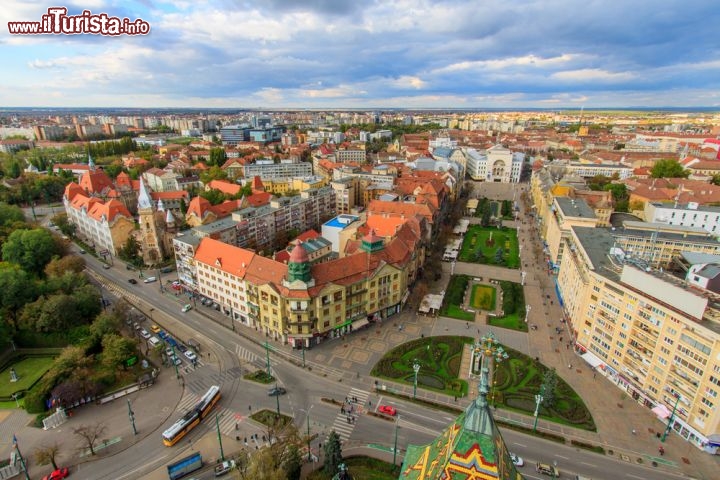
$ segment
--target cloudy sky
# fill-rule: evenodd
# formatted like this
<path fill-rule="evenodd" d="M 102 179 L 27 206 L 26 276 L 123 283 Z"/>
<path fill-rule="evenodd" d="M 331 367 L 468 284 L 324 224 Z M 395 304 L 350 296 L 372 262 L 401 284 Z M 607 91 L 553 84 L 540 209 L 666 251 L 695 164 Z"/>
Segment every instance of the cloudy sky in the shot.
<path fill-rule="evenodd" d="M 325 108 L 468 108 L 684 106 L 720 107 L 720 8 L 712 0 L 444 0 L 261 0 L 255 1 L 233 0 L 71 0 L 66 2 L 23 0 L 2 0 L 0 15 L 0 106 L 134 107 Z M 76 16 L 83 10 L 149 22 L 151 30 L 147 36 L 51 35 L 30 36 L 10 35 L 7 22 L 40 20 L 49 7 L 63 5 Z"/>

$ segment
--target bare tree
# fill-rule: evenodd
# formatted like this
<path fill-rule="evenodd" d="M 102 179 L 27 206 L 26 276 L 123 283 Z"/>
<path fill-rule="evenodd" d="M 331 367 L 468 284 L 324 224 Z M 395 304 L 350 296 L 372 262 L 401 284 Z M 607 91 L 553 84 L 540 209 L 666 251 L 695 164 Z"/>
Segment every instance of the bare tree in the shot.
<path fill-rule="evenodd" d="M 91 455 L 95 455 L 94 447 L 96 442 L 106 431 L 106 426 L 98 422 L 90 425 L 82 425 L 79 427 L 73 429 L 73 433 L 83 439 L 90 451 Z"/>
<path fill-rule="evenodd" d="M 33 454 L 36 462 L 40 465 L 52 464 L 53 469 L 57 470 L 56 458 L 59 454 L 60 450 L 60 446 L 56 443 L 49 445 L 43 445 L 35 450 Z"/>

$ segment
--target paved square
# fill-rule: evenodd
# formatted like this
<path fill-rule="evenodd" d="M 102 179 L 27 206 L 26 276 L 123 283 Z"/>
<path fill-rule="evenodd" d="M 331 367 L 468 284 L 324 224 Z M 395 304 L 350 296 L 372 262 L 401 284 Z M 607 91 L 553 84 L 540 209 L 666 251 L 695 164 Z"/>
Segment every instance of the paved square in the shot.
<path fill-rule="evenodd" d="M 405 331 L 409 334 L 415 335 L 416 336 L 420 333 L 421 327 L 417 325 L 409 325 L 405 327 Z"/>
<path fill-rule="evenodd" d="M 385 342 L 381 341 L 372 341 L 372 340 L 368 343 L 368 347 L 371 351 L 375 352 L 382 353 L 386 352 L 387 348 L 387 344 Z"/>
<path fill-rule="evenodd" d="M 350 361 L 344 361 L 341 363 L 341 367 L 346 370 L 350 370 L 353 366 L 353 363 Z"/>
<path fill-rule="evenodd" d="M 353 350 L 350 356 L 350 360 L 357 363 L 367 363 L 370 357 L 370 352 L 363 350 L 357 349 L 353 349 Z"/>
<path fill-rule="evenodd" d="M 407 341 L 407 336 L 403 334 L 397 333 L 392 333 L 387 336 L 387 340 L 389 340 L 391 344 L 396 345 L 398 345 Z"/>

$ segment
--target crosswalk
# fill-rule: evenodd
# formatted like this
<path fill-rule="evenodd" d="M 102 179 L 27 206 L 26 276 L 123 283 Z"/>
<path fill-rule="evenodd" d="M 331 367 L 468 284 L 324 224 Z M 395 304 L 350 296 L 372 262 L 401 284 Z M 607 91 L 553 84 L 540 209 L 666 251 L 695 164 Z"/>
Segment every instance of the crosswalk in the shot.
<path fill-rule="evenodd" d="M 235 426 L 247 418 L 235 412 L 228 408 L 224 408 L 216 407 L 209 416 L 213 423 L 214 423 L 216 413 L 217 414 L 220 431 L 223 434 L 229 436 L 234 435 L 236 429 Z M 205 392 L 198 394 L 191 392 L 189 392 L 184 395 L 177 408 L 177 412 L 186 412 L 195 406 Z M 209 420 L 205 419 L 203 423 L 207 423 Z"/>
<path fill-rule="evenodd" d="M 354 419 L 360 414 L 364 412 L 370 392 L 363 390 L 352 388 L 347 397 L 350 402 L 345 404 L 344 409 L 346 413 L 339 412 L 334 421 L 332 427 L 336 432 L 342 441 L 348 441 L 355 427 Z M 348 413 L 351 407 L 352 407 L 352 413 Z M 355 402 L 351 400 L 356 399 L 358 400 Z M 349 417 L 352 421 L 347 421 Z"/>
<path fill-rule="evenodd" d="M 259 357 L 245 348 L 236 343 L 235 346 L 235 353 L 240 360 L 249 363 L 255 364 L 259 359 Z"/>
<path fill-rule="evenodd" d="M 190 392 L 196 395 L 201 395 L 209 389 L 213 385 L 222 385 L 227 382 L 240 378 L 243 374 L 243 370 L 239 367 L 233 367 L 222 372 L 218 372 L 193 379 L 186 379 L 185 385 Z"/>

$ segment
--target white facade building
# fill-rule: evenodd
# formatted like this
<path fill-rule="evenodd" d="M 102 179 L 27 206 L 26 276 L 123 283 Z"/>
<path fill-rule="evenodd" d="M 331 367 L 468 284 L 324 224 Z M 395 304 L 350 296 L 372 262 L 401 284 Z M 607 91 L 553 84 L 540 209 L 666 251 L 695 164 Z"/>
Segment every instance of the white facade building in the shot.
<path fill-rule="evenodd" d="M 468 174 L 473 180 L 493 182 L 512 183 L 519 183 L 522 167 L 525 161 L 525 154 L 520 152 L 514 152 L 500 145 L 496 145 L 483 152 L 470 148 L 464 150 L 467 160 L 466 166 Z"/>
<path fill-rule="evenodd" d="M 708 232 L 716 236 L 720 236 L 720 207 L 704 206 L 694 202 L 690 202 L 686 204 L 678 204 L 654 202 L 647 202 L 645 206 L 644 214 L 646 222 L 653 222 L 690 227 L 695 227 L 702 228 Z"/>

